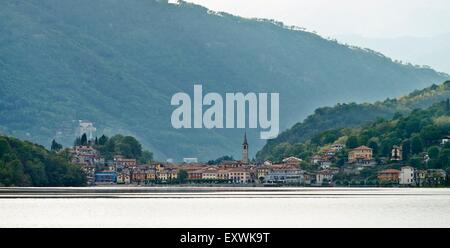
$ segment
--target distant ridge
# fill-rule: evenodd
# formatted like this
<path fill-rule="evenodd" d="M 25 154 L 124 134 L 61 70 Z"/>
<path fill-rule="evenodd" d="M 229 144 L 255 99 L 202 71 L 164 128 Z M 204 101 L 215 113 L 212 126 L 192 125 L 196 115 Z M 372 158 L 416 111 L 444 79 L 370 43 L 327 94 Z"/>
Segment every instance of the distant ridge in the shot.
<path fill-rule="evenodd" d="M 193 84 L 201 83 L 205 90 L 219 92 L 280 92 L 281 129 L 288 128 L 318 107 L 343 102 L 369 102 L 396 96 L 449 79 L 448 75 L 430 69 L 396 63 L 377 52 L 346 46 L 311 33 L 287 28 L 276 22 L 246 19 L 224 13 L 216 14 L 200 6 L 179 1 L 177 5 L 155 0 L 62 1 L 58 0 L 24 1 L 4 0 L 0 9 L 0 109 L 0 132 L 46 145 L 54 138 L 65 145 L 70 145 L 74 139 L 74 127 L 78 120 L 89 120 L 95 124 L 98 134 L 112 135 L 118 133 L 133 136 L 142 141 L 143 145 L 154 152 L 156 159 L 192 157 L 205 161 L 227 154 L 239 157 L 242 130 L 174 130 L 170 124 L 170 97 L 177 92 L 191 92 Z M 249 130 L 248 135 L 251 158 L 266 142 L 258 139 L 259 130 Z"/>

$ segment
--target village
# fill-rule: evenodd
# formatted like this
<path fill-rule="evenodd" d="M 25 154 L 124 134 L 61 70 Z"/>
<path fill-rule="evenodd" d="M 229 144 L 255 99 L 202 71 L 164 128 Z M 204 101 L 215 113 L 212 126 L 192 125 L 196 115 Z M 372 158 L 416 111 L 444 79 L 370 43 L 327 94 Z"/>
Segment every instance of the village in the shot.
<path fill-rule="evenodd" d="M 345 164 L 337 166 L 337 159 L 345 148 L 345 144 L 334 144 L 329 148 L 311 157 L 309 162 L 296 157 L 287 157 L 278 163 L 267 161 L 260 163 L 249 161 L 249 145 L 245 134 L 242 146 L 242 160 L 224 160 L 217 164 L 199 163 L 197 158 L 185 158 L 182 163 L 175 163 L 171 161 L 140 164 L 137 159 L 116 155 L 111 160 L 107 160 L 91 145 L 80 145 L 70 148 L 70 162 L 81 167 L 87 176 L 88 186 L 105 185 L 153 186 L 160 185 L 212 185 L 235 186 L 335 186 L 389 186 L 420 187 L 439 186 L 448 183 L 446 171 L 441 169 L 418 169 L 402 162 L 402 154 L 401 147 L 397 146 L 392 147 L 391 157 L 380 162 L 374 159 L 372 148 L 365 146 L 356 147 L 345 153 Z M 355 180 L 368 171 L 373 173 L 373 180 Z M 442 140 L 443 145 L 450 140 L 448 136 Z M 427 159 L 426 153 L 423 159 Z"/>

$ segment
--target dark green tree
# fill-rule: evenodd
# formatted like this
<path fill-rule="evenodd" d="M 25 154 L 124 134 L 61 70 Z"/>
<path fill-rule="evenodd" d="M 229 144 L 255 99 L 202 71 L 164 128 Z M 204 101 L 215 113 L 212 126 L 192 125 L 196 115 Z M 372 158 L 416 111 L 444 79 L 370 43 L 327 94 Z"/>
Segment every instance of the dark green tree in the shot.
<path fill-rule="evenodd" d="M 99 138 L 98 143 L 98 145 L 105 145 L 108 140 L 108 137 L 104 135 L 103 135 Z"/>
<path fill-rule="evenodd" d="M 87 137 L 86 133 L 83 133 L 82 137 L 81 135 L 81 140 L 80 141 L 81 145 L 86 146 L 88 143 Z"/>
<path fill-rule="evenodd" d="M 178 181 L 181 183 L 186 183 L 188 180 L 188 172 L 186 170 L 180 169 L 182 170 L 179 170 L 177 177 Z"/>
<path fill-rule="evenodd" d="M 351 136 L 349 136 L 346 143 L 346 147 L 350 149 L 351 149 L 355 148 L 359 146 L 358 141 L 358 137 L 353 135 Z"/>
<path fill-rule="evenodd" d="M 378 143 L 376 141 L 372 140 L 370 140 L 368 144 L 368 147 L 372 148 L 373 152 L 373 154 L 378 154 Z"/>
<path fill-rule="evenodd" d="M 402 141 L 402 154 L 403 160 L 407 161 L 409 159 L 411 152 L 411 141 L 409 139 Z"/>
<path fill-rule="evenodd" d="M 52 142 L 51 147 L 51 151 L 55 151 L 56 152 L 60 151 L 63 147 L 61 144 L 57 143 L 55 139 L 53 139 Z"/>
<path fill-rule="evenodd" d="M 153 159 L 153 153 L 147 150 L 144 150 L 142 153 L 141 157 L 139 158 L 139 162 L 142 164 L 146 164 L 152 161 Z"/>
<path fill-rule="evenodd" d="M 435 146 L 433 146 L 428 149 L 428 154 L 430 159 L 438 159 L 439 157 L 440 152 L 439 147 Z"/>
<path fill-rule="evenodd" d="M 440 153 L 439 162 L 440 164 L 440 168 L 446 168 L 450 166 L 450 149 L 444 148 Z"/>
<path fill-rule="evenodd" d="M 418 154 L 422 152 L 423 150 L 423 145 L 422 141 L 419 136 L 414 136 L 411 140 L 411 150 L 412 154 Z"/>

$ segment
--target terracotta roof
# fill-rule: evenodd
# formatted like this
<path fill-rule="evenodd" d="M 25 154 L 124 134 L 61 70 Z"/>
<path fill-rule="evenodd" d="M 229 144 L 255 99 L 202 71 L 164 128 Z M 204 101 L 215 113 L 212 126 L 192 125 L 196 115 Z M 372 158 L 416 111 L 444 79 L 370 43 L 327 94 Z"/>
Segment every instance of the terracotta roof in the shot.
<path fill-rule="evenodd" d="M 353 149 L 354 150 L 365 150 L 369 149 L 372 150 L 372 148 L 365 146 L 361 146 Z"/>
<path fill-rule="evenodd" d="M 400 171 L 395 169 L 389 169 L 381 171 L 379 173 L 385 174 L 390 173 L 388 174 L 396 173 L 400 173 Z"/>

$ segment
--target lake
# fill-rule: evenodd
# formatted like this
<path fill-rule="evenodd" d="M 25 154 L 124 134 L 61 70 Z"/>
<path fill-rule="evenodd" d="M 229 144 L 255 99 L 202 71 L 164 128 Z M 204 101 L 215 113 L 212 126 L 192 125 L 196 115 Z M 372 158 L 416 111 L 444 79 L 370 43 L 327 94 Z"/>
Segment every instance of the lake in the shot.
<path fill-rule="evenodd" d="M 152 188 L 140 187 L 92 187 L 88 188 L 0 188 L 0 227 L 181 227 L 185 228 L 204 227 L 450 227 L 450 189 L 396 188 L 261 188 L 239 187 L 228 188 L 212 187 L 156 187 Z"/>

